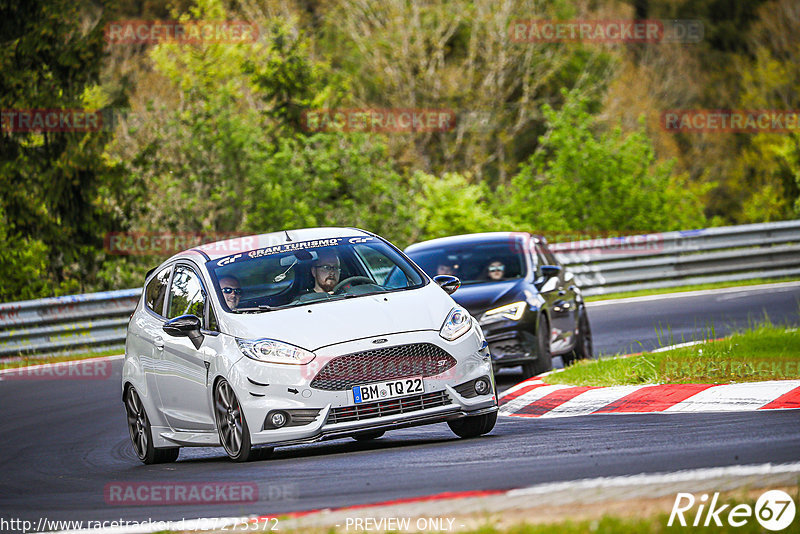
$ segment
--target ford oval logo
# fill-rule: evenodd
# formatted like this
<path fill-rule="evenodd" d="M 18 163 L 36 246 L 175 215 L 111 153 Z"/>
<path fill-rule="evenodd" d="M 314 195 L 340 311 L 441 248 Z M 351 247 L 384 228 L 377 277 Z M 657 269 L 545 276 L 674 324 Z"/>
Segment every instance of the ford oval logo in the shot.
<path fill-rule="evenodd" d="M 387 342 L 388 340 L 384 338 L 380 338 L 372 341 L 373 344 L 382 344 Z"/>

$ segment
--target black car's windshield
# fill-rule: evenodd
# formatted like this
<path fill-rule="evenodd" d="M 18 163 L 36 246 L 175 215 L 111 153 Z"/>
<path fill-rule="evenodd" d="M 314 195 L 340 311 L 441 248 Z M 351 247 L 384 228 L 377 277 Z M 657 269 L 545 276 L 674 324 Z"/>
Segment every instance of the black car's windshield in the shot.
<path fill-rule="evenodd" d="M 517 238 L 509 240 L 448 245 L 412 251 L 407 253 L 429 276 L 450 275 L 458 277 L 463 284 L 495 282 L 524 277 L 527 269 L 522 244 Z"/>
<path fill-rule="evenodd" d="M 425 283 L 423 277 L 400 253 L 376 237 L 344 237 L 281 244 L 209 261 L 207 264 L 220 300 L 229 312 L 261 312 L 324 301 L 420 287 Z"/>

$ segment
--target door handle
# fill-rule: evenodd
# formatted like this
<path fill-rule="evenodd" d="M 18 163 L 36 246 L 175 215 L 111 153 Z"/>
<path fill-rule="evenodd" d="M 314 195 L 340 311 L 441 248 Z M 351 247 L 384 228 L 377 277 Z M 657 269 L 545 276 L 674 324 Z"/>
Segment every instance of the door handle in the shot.
<path fill-rule="evenodd" d="M 154 344 L 156 349 L 161 350 L 163 350 L 165 345 L 162 337 L 159 336 L 154 339 Z"/>

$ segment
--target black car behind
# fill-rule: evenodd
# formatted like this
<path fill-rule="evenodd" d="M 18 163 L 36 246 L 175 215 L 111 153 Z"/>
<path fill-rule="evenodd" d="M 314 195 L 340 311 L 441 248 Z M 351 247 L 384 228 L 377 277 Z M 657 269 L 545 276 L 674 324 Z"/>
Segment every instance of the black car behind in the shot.
<path fill-rule="evenodd" d="M 488 341 L 495 368 L 521 366 L 526 378 L 552 369 L 552 356 L 560 354 L 566 366 L 574 360 L 592 357 L 592 340 L 588 317 L 580 291 L 575 284 L 573 275 L 561 266 L 549 249 L 544 238 L 525 233 L 506 232 L 455 236 L 417 243 L 404 250 L 429 276 L 448 275 L 459 277 L 462 285 L 452 296 L 478 320 Z"/>

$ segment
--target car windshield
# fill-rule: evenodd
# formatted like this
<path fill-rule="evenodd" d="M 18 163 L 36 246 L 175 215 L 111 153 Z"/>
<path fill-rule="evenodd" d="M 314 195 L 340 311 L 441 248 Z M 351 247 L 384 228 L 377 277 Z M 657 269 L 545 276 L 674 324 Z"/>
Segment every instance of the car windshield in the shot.
<path fill-rule="evenodd" d="M 454 245 L 445 245 L 408 252 L 409 256 L 430 276 L 443 275 L 457 276 L 463 284 L 489 283 L 525 277 L 526 271 L 526 264 L 521 242 L 517 239 L 509 239 L 501 242 L 495 241 L 489 242 L 465 243 Z"/>
<path fill-rule="evenodd" d="M 238 313 L 262 312 L 325 301 L 421 287 L 426 282 L 417 269 L 392 247 L 376 237 L 343 237 L 281 244 L 209 261 L 207 264 L 220 300 L 227 311 Z"/>

